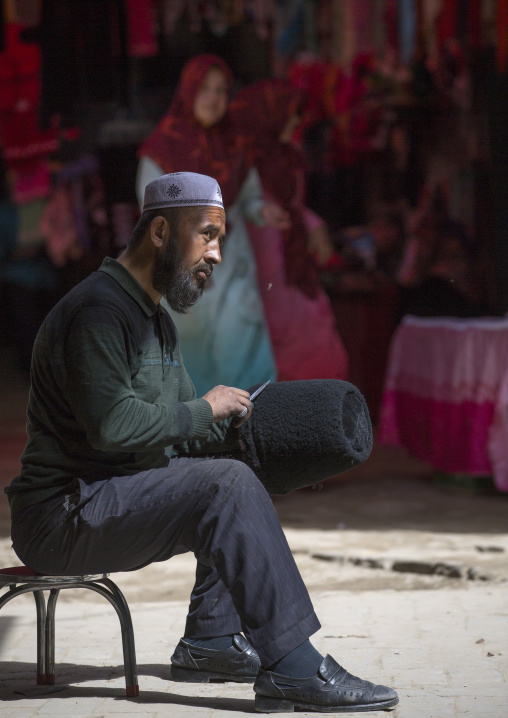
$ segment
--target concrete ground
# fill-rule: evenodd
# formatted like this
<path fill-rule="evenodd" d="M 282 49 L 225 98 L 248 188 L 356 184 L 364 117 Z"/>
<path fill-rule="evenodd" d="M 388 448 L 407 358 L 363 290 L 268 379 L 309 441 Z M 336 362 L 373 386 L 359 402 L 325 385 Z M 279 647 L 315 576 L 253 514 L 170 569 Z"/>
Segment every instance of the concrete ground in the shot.
<path fill-rule="evenodd" d="M 317 490 L 301 491 L 274 501 L 323 628 L 312 639 L 321 653 L 330 653 L 353 674 L 395 687 L 401 700 L 391 715 L 402 718 L 499 717 L 508 716 L 508 496 L 475 494 L 470 491 L 435 486 L 430 469 L 401 452 L 377 445 L 366 464 Z M 140 698 L 125 699 L 120 627 L 115 612 L 103 598 L 89 591 L 69 590 L 61 592 L 56 619 L 56 685 L 35 686 L 35 607 L 31 596 L 17 597 L 0 611 L 0 717 L 5 718 L 64 715 L 72 718 L 118 714 L 147 718 L 167 716 L 238 716 L 255 711 L 252 688 L 244 684 L 184 684 L 168 681 L 170 657 L 184 627 L 187 599 L 193 583 L 194 559 L 187 554 L 137 572 L 112 575 L 128 600 L 134 624 L 140 689 Z M 0 366 L 0 486 L 6 485 L 16 472 L 22 444 L 27 385 L 14 369 Z M 0 496 L 0 567 L 19 564 L 10 547 L 7 503 Z"/>

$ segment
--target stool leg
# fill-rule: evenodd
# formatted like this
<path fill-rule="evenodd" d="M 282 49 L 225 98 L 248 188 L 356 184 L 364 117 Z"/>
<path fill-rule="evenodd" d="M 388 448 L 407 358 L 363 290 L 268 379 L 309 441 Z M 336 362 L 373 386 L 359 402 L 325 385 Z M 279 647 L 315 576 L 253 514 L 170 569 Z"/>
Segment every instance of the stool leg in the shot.
<path fill-rule="evenodd" d="M 49 598 L 47 604 L 47 608 L 45 630 L 46 643 L 45 647 L 46 665 L 46 685 L 53 685 L 55 682 L 55 613 L 57 600 L 61 589 L 51 589 Z"/>
<path fill-rule="evenodd" d="M 126 693 L 127 697 L 135 697 L 139 695 L 139 687 L 138 683 L 134 633 L 130 612 L 125 598 L 120 590 L 112 580 L 105 578 L 101 582 L 110 589 L 113 598 L 112 602 L 116 610 L 120 620 L 122 636 L 126 685 Z"/>
<path fill-rule="evenodd" d="M 37 685 L 46 685 L 46 605 L 43 590 L 32 591 L 36 603 L 37 619 Z"/>

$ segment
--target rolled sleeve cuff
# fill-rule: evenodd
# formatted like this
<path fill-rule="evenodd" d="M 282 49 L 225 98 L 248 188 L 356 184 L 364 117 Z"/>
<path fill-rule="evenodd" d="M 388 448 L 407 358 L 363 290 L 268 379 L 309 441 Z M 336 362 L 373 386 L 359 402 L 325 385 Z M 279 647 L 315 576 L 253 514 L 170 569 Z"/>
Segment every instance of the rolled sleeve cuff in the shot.
<path fill-rule="evenodd" d="M 184 402 L 189 409 L 191 413 L 193 429 L 192 434 L 193 437 L 204 437 L 208 435 L 210 429 L 213 424 L 213 413 L 212 408 L 208 401 L 202 398 L 199 398 L 188 402 Z"/>

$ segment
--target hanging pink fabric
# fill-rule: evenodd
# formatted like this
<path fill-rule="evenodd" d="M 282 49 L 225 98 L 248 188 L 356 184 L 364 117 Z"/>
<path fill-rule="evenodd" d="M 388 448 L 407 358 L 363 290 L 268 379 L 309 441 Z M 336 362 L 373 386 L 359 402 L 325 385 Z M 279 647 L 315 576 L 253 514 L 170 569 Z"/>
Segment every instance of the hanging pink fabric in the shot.
<path fill-rule="evenodd" d="M 278 381 L 287 381 L 320 378 L 348 379 L 348 359 L 346 351 L 336 330 L 333 312 L 325 292 L 321 289 L 314 299 L 307 297 L 296 286 L 287 284 L 284 256 L 284 248 L 281 235 L 276 229 L 249 224 L 248 229 L 258 268 L 258 280 L 277 366 Z M 322 220 L 311 213 L 307 215 L 304 208 L 304 218 L 309 230 Z"/>
<path fill-rule="evenodd" d="M 39 199 L 49 196 L 51 189 L 51 176 L 48 161 L 44 158 L 40 163 L 36 165 L 29 171 L 16 174 L 14 185 L 12 192 L 12 198 L 15 204 L 21 205 Z"/>
<path fill-rule="evenodd" d="M 127 0 L 128 34 L 128 52 L 131 57 L 148 57 L 157 55 L 158 48 L 155 31 L 154 10 L 153 0 Z"/>
<path fill-rule="evenodd" d="M 508 370 L 501 384 L 495 407 L 493 420 L 489 435 L 488 448 L 489 456 L 493 469 L 493 473 L 496 486 L 499 490 L 508 493 L 508 386 Z"/>

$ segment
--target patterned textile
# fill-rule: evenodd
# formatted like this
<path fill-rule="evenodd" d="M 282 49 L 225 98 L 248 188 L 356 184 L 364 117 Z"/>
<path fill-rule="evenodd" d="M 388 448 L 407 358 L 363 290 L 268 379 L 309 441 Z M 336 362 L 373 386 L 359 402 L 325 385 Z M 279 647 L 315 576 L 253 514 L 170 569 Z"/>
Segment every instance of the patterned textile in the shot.
<path fill-rule="evenodd" d="M 223 208 L 222 196 L 220 188 L 216 180 L 206 175 L 189 172 L 179 172 L 163 175 L 152 181 L 145 187 L 143 211 L 170 207 L 209 206 Z"/>

